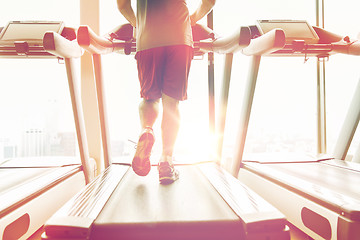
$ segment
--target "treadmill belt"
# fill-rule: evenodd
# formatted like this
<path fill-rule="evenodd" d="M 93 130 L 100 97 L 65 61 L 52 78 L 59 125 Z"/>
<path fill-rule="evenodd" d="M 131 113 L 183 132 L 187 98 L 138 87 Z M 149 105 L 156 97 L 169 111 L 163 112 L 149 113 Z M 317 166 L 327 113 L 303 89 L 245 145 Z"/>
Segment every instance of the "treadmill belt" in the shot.
<path fill-rule="evenodd" d="M 172 239 L 239 239 L 242 233 L 242 224 L 237 216 L 196 167 L 192 166 L 177 166 L 180 172 L 180 179 L 171 185 L 160 185 L 158 181 L 158 173 L 156 167 L 153 167 L 149 175 L 145 177 L 139 177 L 132 171 L 128 171 L 119 185 L 110 198 L 102 211 L 92 226 L 92 237 L 95 239 L 116 239 L 119 235 L 126 239 L 144 239 L 150 235 L 154 239 L 167 239 L 170 235 Z"/>

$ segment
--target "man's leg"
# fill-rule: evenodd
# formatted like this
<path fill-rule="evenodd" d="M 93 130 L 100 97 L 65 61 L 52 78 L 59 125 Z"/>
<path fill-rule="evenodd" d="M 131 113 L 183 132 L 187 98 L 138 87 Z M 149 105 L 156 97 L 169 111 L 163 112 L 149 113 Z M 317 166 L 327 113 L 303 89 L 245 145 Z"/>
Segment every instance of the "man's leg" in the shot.
<path fill-rule="evenodd" d="M 132 163 L 132 167 L 135 173 L 141 176 L 146 176 L 149 172 L 151 168 L 150 157 L 152 148 L 155 141 L 154 134 L 152 128 L 157 118 L 159 110 L 159 99 L 155 100 L 147 100 L 143 99 L 139 106 L 139 113 L 142 130 L 142 132 L 139 138 L 135 154 Z"/>
<path fill-rule="evenodd" d="M 169 184 L 178 179 L 179 175 L 178 171 L 174 168 L 173 161 L 173 155 L 174 147 L 177 137 L 180 125 L 179 101 L 185 100 L 187 97 L 188 76 L 192 58 L 193 51 L 191 47 L 183 45 L 179 45 L 177 46 L 169 46 L 165 47 L 167 56 L 165 63 L 164 70 L 162 90 L 162 98 L 163 112 L 161 129 L 162 127 L 162 139 L 163 149 L 162 156 L 160 160 L 158 168 L 159 172 L 159 179 L 161 184 Z"/>
<path fill-rule="evenodd" d="M 149 100 L 143 99 L 139 105 L 139 110 L 140 122 L 142 129 L 145 129 L 146 127 L 150 127 L 152 128 L 158 116 L 159 110 L 159 99 L 155 100 Z"/>
<path fill-rule="evenodd" d="M 159 162 L 158 168 L 159 172 L 159 180 L 161 184 L 170 184 L 177 180 L 179 176 L 178 171 L 174 167 L 172 160 L 173 160 L 173 151 L 180 125 L 179 101 L 164 94 L 162 94 L 163 114 L 161 127 L 162 131 L 162 138 L 163 150 L 161 158 Z"/>
<path fill-rule="evenodd" d="M 179 129 L 180 125 L 179 101 L 175 99 L 164 94 L 162 94 L 162 98 L 163 112 L 161 128 L 162 130 L 162 142 L 163 148 L 162 157 L 172 157 L 174 147 Z M 161 158 L 165 161 L 170 161 L 171 158 Z"/>

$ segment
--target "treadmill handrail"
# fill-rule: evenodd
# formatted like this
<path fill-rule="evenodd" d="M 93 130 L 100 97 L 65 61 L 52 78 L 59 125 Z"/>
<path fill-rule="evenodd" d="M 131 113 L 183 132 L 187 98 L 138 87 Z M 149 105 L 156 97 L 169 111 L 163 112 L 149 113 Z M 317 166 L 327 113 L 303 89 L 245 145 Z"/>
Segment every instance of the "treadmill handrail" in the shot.
<path fill-rule="evenodd" d="M 77 43 L 76 41 L 70 41 L 65 38 L 59 34 L 51 31 L 44 33 L 43 41 L 43 45 L 45 50 L 57 56 L 64 58 L 78 58 L 82 56 L 84 51 L 83 50 Z"/>
<path fill-rule="evenodd" d="M 74 59 L 82 56 L 84 52 L 75 40 L 69 41 L 64 37 L 54 32 L 47 32 L 44 34 L 43 41 L 44 49 L 49 52 L 57 56 L 65 59 L 65 62 L 67 75 L 72 105 L 76 129 L 76 133 L 79 147 L 80 157 L 85 178 L 86 183 L 89 183 L 93 177 L 93 173 L 89 155 L 88 146 L 86 136 L 84 119 L 79 89 L 78 84 L 75 78 L 77 77 L 73 70 L 75 68 L 74 63 Z"/>
<path fill-rule="evenodd" d="M 360 120 L 360 80 L 359 80 L 356 87 L 346 115 L 340 132 L 339 133 L 335 147 L 334 145 L 332 156 L 337 159 L 345 160 L 350 146 L 357 128 Z"/>
<path fill-rule="evenodd" d="M 317 27 L 313 25 L 313 28 L 319 37 L 319 41 L 317 45 L 326 45 L 330 46 L 330 51 L 334 53 L 338 53 L 350 55 L 360 55 L 360 41 L 358 40 L 352 40 L 347 36 L 342 36 L 328 31 L 322 28 Z"/>
<path fill-rule="evenodd" d="M 78 30 L 77 39 L 79 45 L 89 52 L 93 54 L 108 54 L 114 52 L 120 52 L 124 50 L 127 46 L 130 46 L 131 52 L 135 51 L 135 44 L 134 39 L 128 41 L 120 40 L 109 39 L 98 35 L 88 26 L 80 26 Z M 250 44 L 251 36 L 249 27 L 240 27 L 237 31 L 230 35 L 224 38 L 208 39 L 198 41 L 194 41 L 194 48 L 203 52 L 232 53 L 234 53 L 246 47 Z"/>
<path fill-rule="evenodd" d="M 196 42 L 194 43 L 195 47 L 198 45 L 200 51 L 213 52 L 225 54 L 230 53 L 234 53 L 241 50 L 246 47 L 250 44 L 251 37 L 250 30 L 248 27 L 240 27 L 240 28 L 231 35 L 230 35 L 226 37 L 221 37 L 210 41 L 208 40 Z"/>
<path fill-rule="evenodd" d="M 360 41 L 356 40 L 354 41 L 348 41 L 350 42 L 342 41 L 334 43 L 331 44 L 335 53 L 340 53 L 350 55 L 360 56 Z"/>
<path fill-rule="evenodd" d="M 267 33 L 256 38 L 251 40 L 249 46 L 243 49 L 242 52 L 245 55 L 251 56 L 255 55 L 257 56 L 271 53 L 281 49 L 285 46 L 286 39 L 284 31 L 281 29 L 277 28 L 272 30 Z"/>
<path fill-rule="evenodd" d="M 251 42 L 249 46 L 243 49 L 243 54 L 250 56 L 270 55 L 299 56 L 304 56 L 302 55 L 310 56 L 327 57 L 332 54 L 339 53 L 350 55 L 360 55 L 360 41 L 357 40 L 351 41 L 349 37 L 343 37 L 320 28 L 314 28 L 317 34 L 319 34 L 320 39 L 318 43 L 310 44 L 301 40 L 297 41 L 295 40 L 290 43 L 286 43 L 286 36 L 284 31 L 280 28 L 276 28 L 262 35 L 251 40 Z"/>
<path fill-rule="evenodd" d="M 329 43 L 332 47 L 332 51 L 335 53 L 340 53 L 350 55 L 360 55 L 360 43 L 359 39 L 353 40 L 352 40 L 347 36 L 342 36 L 328 31 L 322 28 L 317 27 L 313 25 L 313 28 L 319 37 L 319 41 L 318 44 L 324 44 Z"/>
<path fill-rule="evenodd" d="M 93 54 L 108 54 L 114 52 L 119 51 L 125 48 L 126 41 L 117 40 L 119 41 L 113 41 L 104 37 L 99 36 L 88 26 L 80 26 L 78 30 L 77 39 L 79 45 L 83 48 L 89 52 Z"/>

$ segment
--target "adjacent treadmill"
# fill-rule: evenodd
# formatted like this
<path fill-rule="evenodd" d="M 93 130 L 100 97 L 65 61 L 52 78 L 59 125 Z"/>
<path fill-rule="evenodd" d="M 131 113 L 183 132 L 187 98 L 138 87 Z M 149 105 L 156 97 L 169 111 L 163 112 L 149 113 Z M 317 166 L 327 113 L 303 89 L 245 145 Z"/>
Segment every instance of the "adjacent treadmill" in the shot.
<path fill-rule="evenodd" d="M 289 239 L 290 235 L 286 225 L 287 221 L 281 213 L 261 198 L 247 187 L 216 164 L 203 159 L 207 163 L 188 165 L 177 165 L 181 178 L 171 185 L 159 185 L 156 166 L 152 166 L 150 174 L 145 177 L 140 177 L 135 174 L 128 163 L 113 163 L 109 154 L 109 133 L 107 126 L 104 98 L 103 80 L 101 73 L 101 54 L 116 52 L 130 54 L 135 51 L 135 43 L 132 38 L 132 29 L 130 25 L 122 25 L 104 37 L 99 37 L 86 26 L 80 27 L 78 31 L 78 41 L 81 46 L 93 54 L 94 67 L 95 71 L 105 164 L 107 169 L 63 207 L 46 223 L 43 239 L 125 239 L 156 239 L 160 240 L 177 239 L 212 240 L 225 239 L 278 239 Z M 199 25 L 194 28 L 194 39 L 196 43 L 196 54 L 212 51 L 227 53 L 233 53 L 249 45 L 250 35 L 249 27 L 242 27 L 233 35 L 227 38 L 215 38 L 213 33 L 208 29 Z"/>
<path fill-rule="evenodd" d="M 360 42 L 328 32 L 323 29 L 310 26 L 306 21 L 278 20 L 261 20 L 254 26 L 250 26 L 252 39 L 248 47 L 242 50 L 243 54 L 251 56 L 251 64 L 241 111 L 236 153 L 232 167 L 234 175 L 281 211 L 289 221 L 314 239 L 346 239 L 351 240 L 360 238 L 360 164 L 344 161 L 349 146 L 360 118 L 360 85 L 358 85 L 333 155 L 329 158 L 318 159 L 306 156 L 270 156 L 265 154 L 252 158 L 244 158 L 243 154 L 247 131 L 256 84 L 260 61 L 262 56 L 292 57 L 310 57 L 327 58 L 331 55 L 337 53 L 356 55 L 360 55 Z M 269 39 L 268 43 L 278 47 L 276 51 L 265 51 L 263 42 L 265 38 Z M 277 34 L 281 35 L 285 33 L 284 40 L 280 41 L 275 40 Z"/>
<path fill-rule="evenodd" d="M 72 72 L 73 68 L 72 64 L 73 58 L 80 57 L 83 52 L 76 42 L 76 29 L 66 28 L 62 22 L 11 21 L 3 28 L 0 34 L 0 58 L 17 58 L 26 59 L 41 58 L 56 59 L 61 58 L 65 60 L 74 115 L 81 159 L 73 157 L 38 157 L 9 159 L 0 164 L 0 239 L 6 240 L 15 239 L 27 239 L 36 231 L 62 206 L 82 188 L 85 184 L 91 180 L 90 167 L 88 160 L 88 150 L 82 122 L 82 110 L 78 100 L 79 94 Z"/>

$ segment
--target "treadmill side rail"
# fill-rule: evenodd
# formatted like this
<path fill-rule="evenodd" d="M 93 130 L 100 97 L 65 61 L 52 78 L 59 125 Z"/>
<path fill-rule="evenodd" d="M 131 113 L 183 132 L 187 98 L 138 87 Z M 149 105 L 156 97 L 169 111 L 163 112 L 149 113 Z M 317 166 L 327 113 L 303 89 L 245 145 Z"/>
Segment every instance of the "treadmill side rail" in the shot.
<path fill-rule="evenodd" d="M 67 167 L 63 167 L 49 168 L 41 172 L 39 171 L 39 176 L 28 179 L 20 184 L 13 186 L 8 189 L 3 189 L 0 195 L 0 218 L 1 218 L 9 214 L 16 209 L 28 202 L 32 200 L 40 195 L 44 192 L 52 188 L 60 183 L 76 174 L 80 172 L 80 166 L 69 166 Z M 11 169 L 8 169 L 8 178 L 12 175 L 14 176 L 19 173 L 28 176 L 23 172 L 19 172 L 20 168 L 15 168 Z M 32 172 L 40 169 L 38 168 L 29 168 L 28 172 Z"/>
<path fill-rule="evenodd" d="M 67 238 L 76 238 L 80 237 L 87 238 L 90 234 L 91 226 L 93 222 L 99 214 L 102 209 L 120 181 L 128 170 L 129 166 L 112 165 L 107 169 L 93 181 L 89 184 L 80 192 L 64 205 L 53 217 L 49 219 L 45 225 L 45 233 L 47 239 Z"/>
<path fill-rule="evenodd" d="M 278 210 L 263 199 L 257 194 L 249 188 L 247 187 L 229 173 L 222 169 L 218 165 L 212 164 L 207 164 L 198 166 L 202 172 L 217 191 L 239 217 L 243 225 L 247 239 L 290 239 L 290 234 L 288 230 L 286 218 Z"/>

